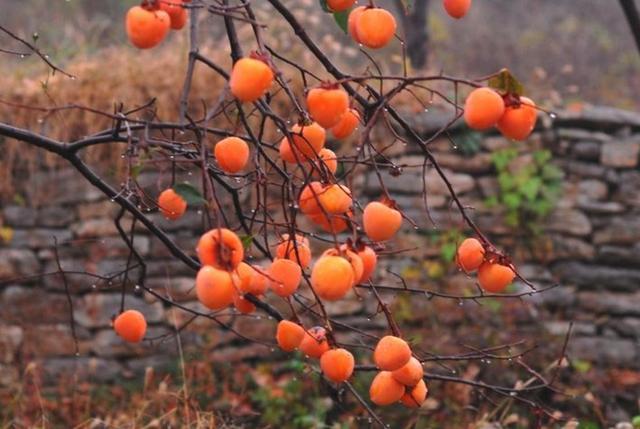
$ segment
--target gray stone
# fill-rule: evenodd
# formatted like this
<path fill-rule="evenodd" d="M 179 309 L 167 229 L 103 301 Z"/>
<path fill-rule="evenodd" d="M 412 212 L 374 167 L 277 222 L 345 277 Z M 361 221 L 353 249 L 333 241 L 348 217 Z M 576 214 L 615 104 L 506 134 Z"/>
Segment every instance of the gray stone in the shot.
<path fill-rule="evenodd" d="M 629 216 L 609 218 L 605 227 L 594 232 L 593 241 L 596 244 L 613 244 L 632 245 L 640 241 L 640 216 L 636 215 L 629 215 Z"/>
<path fill-rule="evenodd" d="M 30 250 L 22 249 L 0 249 L 0 280 L 7 280 L 15 277 L 24 276 L 31 276 L 40 272 L 40 265 L 34 252 Z"/>
<path fill-rule="evenodd" d="M 171 296 L 173 300 L 180 302 L 195 299 L 195 277 L 173 277 L 163 276 L 161 277 L 147 278 L 146 283 L 147 287 L 154 290 L 163 295 L 167 295 Z"/>
<path fill-rule="evenodd" d="M 104 329 L 95 334 L 90 346 L 90 350 L 97 356 L 107 358 L 115 358 L 132 357 L 148 355 L 154 353 L 165 355 L 173 355 L 177 353 L 177 349 L 174 331 L 163 327 L 148 327 L 145 337 L 145 340 L 138 343 L 129 343 L 124 341 L 117 335 L 113 329 Z M 146 341 L 157 337 L 158 341 Z"/>
<path fill-rule="evenodd" d="M 37 200 L 38 195 L 46 195 L 48 203 L 53 206 L 69 204 L 84 203 L 88 201 L 95 201 L 103 197 L 103 193 L 88 182 L 74 169 L 65 169 L 67 170 L 47 171 L 32 175 L 32 178 L 34 199 Z"/>
<path fill-rule="evenodd" d="M 590 200 L 602 200 L 606 198 L 608 194 L 608 185 L 604 182 L 599 180 L 593 179 L 586 179 L 588 180 L 583 180 L 578 183 L 578 189 L 579 197 Z"/>
<path fill-rule="evenodd" d="M 598 365 L 603 365 L 612 367 L 621 366 L 636 368 L 640 366 L 640 360 L 638 360 L 637 346 L 633 341 L 620 339 L 592 337 L 576 337 L 571 340 L 568 345 L 568 351 L 569 357 L 575 359 L 577 358 L 591 361 L 595 361 Z"/>
<path fill-rule="evenodd" d="M 631 291 L 636 290 L 640 281 L 640 270 L 636 270 L 594 265 L 575 262 L 560 262 L 553 265 L 552 270 L 553 274 L 563 281 L 567 283 L 588 288 L 606 289 L 620 291 Z"/>
<path fill-rule="evenodd" d="M 620 174 L 620 183 L 615 196 L 617 200 L 625 204 L 635 207 L 640 207 L 640 171 L 633 170 L 635 171 L 625 171 Z"/>
<path fill-rule="evenodd" d="M 33 249 L 51 248 L 55 247 L 56 239 L 59 246 L 60 245 L 71 240 L 71 231 L 64 229 L 51 229 L 32 228 L 28 229 L 14 230 L 13 238 L 10 244 L 12 247 L 21 248 L 27 247 Z"/>
<path fill-rule="evenodd" d="M 88 220 L 88 219 L 105 217 L 114 218 L 118 210 L 118 205 L 113 202 L 109 200 L 104 200 L 100 201 L 82 204 L 77 206 L 77 211 L 79 220 Z"/>
<path fill-rule="evenodd" d="M 28 356 L 39 357 L 64 356 L 74 356 L 76 352 L 76 345 L 69 323 L 65 324 L 31 325 L 25 327 L 24 336 L 24 343 L 22 353 Z M 85 342 L 90 336 L 87 330 L 75 325 L 76 335 L 78 342 L 79 351 L 83 353 L 86 351 Z"/>
<path fill-rule="evenodd" d="M 69 319 L 69 308 L 66 296 L 63 294 L 57 294 L 47 293 L 40 289 L 15 286 L 10 286 L 5 289 L 0 296 L 0 319 L 15 324 L 52 323 L 68 323 Z"/>
<path fill-rule="evenodd" d="M 109 327 L 111 324 L 112 317 L 117 316 L 120 310 L 121 295 L 117 293 L 108 294 L 100 293 L 92 293 L 76 299 L 74 307 L 74 317 L 78 324 L 87 328 L 94 328 Z M 154 323 L 162 321 L 164 313 L 161 303 L 149 304 L 138 298 L 130 296 L 126 296 L 125 303 L 125 309 L 134 309 L 143 313 L 148 323 Z"/>
<path fill-rule="evenodd" d="M 140 377 L 144 375 L 147 370 L 152 371 L 161 376 L 168 373 L 174 373 L 178 371 L 179 366 L 179 362 L 176 357 L 170 356 L 154 355 L 145 357 L 128 359 L 126 363 L 127 369 L 130 374 L 124 374 L 130 377 Z"/>
<path fill-rule="evenodd" d="M 451 171 L 473 174 L 482 174 L 491 172 L 493 170 L 493 166 L 490 153 L 481 153 L 468 157 L 450 153 L 441 153 L 436 156 L 437 161 L 441 167 L 450 169 Z"/>
<path fill-rule="evenodd" d="M 119 235 L 113 219 L 105 218 L 98 218 L 96 219 L 90 219 L 78 222 L 72 225 L 71 229 L 75 237 L 82 239 L 91 238 L 96 238 Z M 129 220 L 121 222 L 125 231 L 129 231 L 131 225 Z"/>
<path fill-rule="evenodd" d="M 587 141 L 583 142 L 578 142 L 572 145 L 571 146 L 571 153 L 574 158 L 582 160 L 591 161 L 598 161 L 600 157 L 601 149 L 601 145 L 597 142 L 590 142 Z"/>
<path fill-rule="evenodd" d="M 640 318 L 630 317 L 625 317 L 621 319 L 612 319 L 606 324 L 622 336 L 627 337 L 633 338 L 640 339 Z"/>
<path fill-rule="evenodd" d="M 471 175 L 454 173 L 445 169 L 443 172 L 451 184 L 454 190 L 458 194 L 463 194 L 472 190 L 475 186 L 475 182 Z M 427 185 L 427 192 L 430 193 L 442 195 L 449 195 L 449 191 L 444 181 L 438 174 L 435 169 L 431 168 L 426 174 L 425 178 Z"/>
<path fill-rule="evenodd" d="M 551 335 L 558 336 L 566 336 L 571 326 L 571 323 L 566 321 L 549 321 L 544 323 L 545 328 Z M 587 336 L 592 335 L 596 335 L 596 328 L 594 324 L 583 322 L 574 322 L 571 329 L 572 335 Z"/>
<path fill-rule="evenodd" d="M 17 369 L 15 366 L 5 365 L 0 364 L 0 386 L 13 386 L 18 380 L 19 374 Z"/>
<path fill-rule="evenodd" d="M 534 302 L 537 302 L 544 305 L 549 308 L 565 309 L 570 308 L 575 305 L 576 299 L 576 291 L 574 287 L 566 286 L 559 286 L 548 290 L 543 293 L 537 294 L 532 297 Z"/>
<path fill-rule="evenodd" d="M 551 238 L 552 246 L 552 260 L 574 259 L 585 260 L 590 260 L 594 258 L 595 254 L 595 250 L 594 246 L 587 242 L 577 238 L 557 235 L 554 234 Z"/>
<path fill-rule="evenodd" d="M 12 325 L 0 325 L 0 363 L 6 363 L 4 364 L 12 363 L 19 348 L 23 340 L 23 331 L 21 327 Z"/>
<path fill-rule="evenodd" d="M 578 294 L 578 304 L 581 308 L 601 314 L 620 316 L 640 316 L 640 294 L 620 294 L 605 292 L 582 292 Z"/>
<path fill-rule="evenodd" d="M 603 106 L 586 106 L 578 111 L 570 111 L 560 112 L 555 120 L 555 127 L 573 127 L 599 130 L 607 127 L 611 128 L 628 127 L 640 127 L 640 115 L 632 111 Z"/>
<path fill-rule="evenodd" d="M 600 162 L 604 165 L 616 168 L 632 168 L 638 166 L 638 157 L 640 153 L 640 141 L 608 142 L 603 144 Z"/>
<path fill-rule="evenodd" d="M 6 206 L 2 211 L 2 216 L 6 225 L 12 227 L 30 227 L 36 225 L 36 210 L 32 208 L 28 207 L 16 206 Z"/>
<path fill-rule="evenodd" d="M 625 206 L 617 202 L 611 201 L 606 202 L 590 201 L 580 201 L 577 208 L 583 211 L 588 213 L 599 214 L 617 214 L 621 213 L 625 211 Z"/>
<path fill-rule="evenodd" d="M 605 167 L 598 164 L 590 163 L 567 159 L 560 159 L 559 162 L 560 166 L 567 174 L 585 178 L 592 178 L 601 179 L 605 178 L 607 171 Z"/>
<path fill-rule="evenodd" d="M 591 225 L 586 215 L 579 211 L 570 209 L 557 209 L 550 214 L 545 223 L 545 229 L 549 231 L 565 233 L 578 236 L 584 236 L 590 234 L 591 230 Z"/>
<path fill-rule="evenodd" d="M 640 267 L 640 243 L 633 247 L 624 247 L 607 245 L 601 246 L 598 249 L 597 260 L 612 265 L 618 265 L 636 267 Z"/>
<path fill-rule="evenodd" d="M 605 133 L 600 132 L 596 132 L 580 128 L 569 128 L 561 127 L 556 129 L 556 135 L 558 138 L 571 140 L 578 141 L 576 144 L 583 142 L 591 143 L 592 142 L 603 142 L 611 140 L 611 136 Z"/>
<path fill-rule="evenodd" d="M 500 188 L 498 182 L 496 178 L 492 176 L 483 176 L 475 180 L 478 186 L 483 197 L 488 198 L 497 196 L 499 192 Z"/>
<path fill-rule="evenodd" d="M 45 383 L 52 384 L 58 384 L 62 382 L 68 382 L 72 379 L 83 380 L 91 380 L 99 382 L 112 382 L 120 376 L 123 368 L 115 361 L 91 357 L 70 357 L 68 358 L 51 358 L 44 360 L 41 364 L 42 372 Z"/>
<path fill-rule="evenodd" d="M 39 226 L 55 228 L 67 226 L 75 220 L 75 211 L 69 208 L 58 206 L 51 206 L 41 209 L 38 213 L 38 220 L 37 222 Z"/>

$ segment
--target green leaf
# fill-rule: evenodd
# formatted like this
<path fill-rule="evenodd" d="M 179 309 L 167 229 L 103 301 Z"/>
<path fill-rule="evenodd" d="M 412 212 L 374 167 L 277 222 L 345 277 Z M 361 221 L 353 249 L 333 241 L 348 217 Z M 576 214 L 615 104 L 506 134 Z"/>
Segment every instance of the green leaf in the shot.
<path fill-rule="evenodd" d="M 521 202 L 521 198 L 519 194 L 515 193 L 506 193 L 503 197 L 503 201 L 505 206 L 509 209 L 516 210 L 520 206 Z"/>
<path fill-rule="evenodd" d="M 192 185 L 186 182 L 174 185 L 173 189 L 177 193 L 183 198 L 184 198 L 188 205 L 197 205 L 201 204 L 206 203 L 206 201 L 201 194 L 199 190 Z"/>
<path fill-rule="evenodd" d="M 546 150 L 538 150 L 533 153 L 533 155 L 534 159 L 537 164 L 542 166 L 550 160 L 552 156 L 550 151 Z"/>
<path fill-rule="evenodd" d="M 492 196 L 485 199 L 485 206 L 488 208 L 495 208 L 499 203 L 498 199 L 496 196 Z"/>
<path fill-rule="evenodd" d="M 509 70 L 505 68 L 500 71 L 497 75 L 488 80 L 488 86 L 502 93 L 507 94 L 512 94 L 520 96 L 524 94 L 524 89 L 521 83 L 513 76 Z"/>
<path fill-rule="evenodd" d="M 600 427 L 597 423 L 590 421 L 581 421 L 578 425 L 578 429 L 600 429 Z"/>
<path fill-rule="evenodd" d="M 520 190 L 523 195 L 530 201 L 534 200 L 539 191 L 542 184 L 541 179 L 537 177 L 533 177 L 523 184 Z"/>
<path fill-rule="evenodd" d="M 515 186 L 515 180 L 513 176 L 507 173 L 502 173 L 498 175 L 498 183 L 502 191 L 508 191 L 512 190 Z"/>
<path fill-rule="evenodd" d="M 440 250 L 441 257 L 444 261 L 448 262 L 452 262 L 454 259 L 456 252 L 456 247 L 455 243 L 450 242 L 443 245 L 442 246 Z"/>
<path fill-rule="evenodd" d="M 348 34 L 348 18 L 350 11 L 351 13 L 351 8 L 347 10 L 333 13 L 334 20 L 335 20 L 337 24 L 342 30 L 345 34 Z"/>
<path fill-rule="evenodd" d="M 331 11 L 329 8 L 326 0 L 319 0 L 319 3 L 323 11 L 326 12 L 330 13 Z"/>
<path fill-rule="evenodd" d="M 241 240 L 243 247 L 245 250 L 249 249 L 252 244 L 253 240 L 253 236 L 249 235 L 243 235 L 245 236 L 241 236 Z"/>
<path fill-rule="evenodd" d="M 635 429 L 640 429 L 640 415 L 637 415 L 632 418 L 631 422 L 634 428 Z"/>

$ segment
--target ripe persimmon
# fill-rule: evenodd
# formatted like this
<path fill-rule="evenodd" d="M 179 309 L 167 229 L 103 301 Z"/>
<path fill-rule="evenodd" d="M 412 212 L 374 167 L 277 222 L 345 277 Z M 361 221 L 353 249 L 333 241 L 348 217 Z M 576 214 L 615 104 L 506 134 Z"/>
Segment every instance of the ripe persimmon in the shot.
<path fill-rule="evenodd" d="M 317 123 L 315 122 L 310 124 L 294 125 L 291 130 L 293 143 L 289 142 L 293 150 L 296 150 L 307 158 L 299 156 L 301 162 L 309 158 L 314 158 L 325 145 L 326 137 L 326 132 L 324 128 Z"/>
<path fill-rule="evenodd" d="M 325 186 L 318 196 L 318 199 L 321 207 L 329 214 L 338 214 L 345 213 L 352 206 L 352 198 L 350 189 L 344 185 L 334 184 Z"/>
<path fill-rule="evenodd" d="M 240 262 L 236 270 L 236 272 L 240 280 L 240 283 L 238 287 L 239 291 L 243 293 L 251 293 L 257 296 L 265 293 L 267 289 L 267 278 L 262 268 L 256 266 L 252 266 L 244 262 Z"/>
<path fill-rule="evenodd" d="M 387 371 L 380 371 L 374 378 L 370 386 L 369 392 L 371 401 L 375 404 L 381 406 L 389 405 L 399 401 L 405 393 L 405 386 L 394 379 L 391 372 Z"/>
<path fill-rule="evenodd" d="M 359 124 L 360 119 L 360 115 L 356 109 L 350 108 L 342 117 L 338 123 L 331 128 L 331 132 L 336 139 L 343 139 L 351 135 L 356 128 Z"/>
<path fill-rule="evenodd" d="M 123 312 L 116 317 L 113 323 L 114 330 L 124 341 L 135 343 L 139 342 L 144 338 L 147 327 L 147 323 L 143 314 L 139 311 L 130 309 Z"/>
<path fill-rule="evenodd" d="M 353 355 L 348 351 L 342 348 L 329 350 L 322 354 L 320 360 L 320 366 L 323 373 L 328 379 L 334 382 L 339 383 L 343 382 L 349 379 L 353 373 L 355 362 Z"/>
<path fill-rule="evenodd" d="M 422 379 L 424 374 L 424 370 L 422 364 L 415 357 L 411 357 L 408 363 L 396 370 L 392 372 L 393 377 L 399 382 L 407 386 L 414 386 Z"/>
<path fill-rule="evenodd" d="M 477 275 L 479 284 L 485 291 L 494 293 L 501 292 L 512 282 L 516 275 L 511 267 L 497 263 L 485 261 L 479 268 Z"/>
<path fill-rule="evenodd" d="M 353 272 L 353 279 L 354 285 L 358 284 L 363 275 L 364 269 L 364 265 L 362 260 L 358 253 L 351 249 L 345 244 L 341 245 L 339 250 L 334 248 L 327 249 L 323 254 L 323 256 L 337 256 L 345 258 L 351 264 Z"/>
<path fill-rule="evenodd" d="M 359 18 L 362 13 L 367 8 L 364 6 L 358 6 L 349 13 L 347 25 L 349 34 L 356 43 L 361 43 L 357 33 L 357 28 L 356 24 Z"/>
<path fill-rule="evenodd" d="M 306 159 L 299 153 L 295 153 L 288 139 L 285 137 L 280 141 L 279 150 L 279 154 L 282 160 L 286 161 L 285 162 L 294 164 L 300 162 L 302 162 Z"/>
<path fill-rule="evenodd" d="M 187 207 L 187 203 L 185 199 L 171 188 L 168 188 L 159 195 L 157 204 L 162 214 L 169 220 L 176 220 L 183 216 Z"/>
<path fill-rule="evenodd" d="M 231 136 L 223 139 L 216 144 L 214 150 L 215 157 L 219 165 L 224 172 L 234 174 L 244 169 L 248 161 L 250 153 L 248 144 L 240 138 Z"/>
<path fill-rule="evenodd" d="M 292 260 L 300 265 L 302 269 L 307 268 L 311 260 L 312 255 L 309 246 L 308 240 L 300 235 L 296 235 L 295 240 L 291 239 L 288 234 L 283 234 L 281 240 L 276 249 L 276 254 L 277 258 Z"/>
<path fill-rule="evenodd" d="M 467 273 L 475 271 L 484 261 L 484 248 L 479 240 L 472 238 L 466 238 L 459 246 L 456 253 L 456 262 L 459 267 Z"/>
<path fill-rule="evenodd" d="M 447 13 L 452 17 L 456 19 L 460 19 L 466 15 L 471 5 L 471 0 L 443 0 L 443 5 Z"/>
<path fill-rule="evenodd" d="M 232 94 L 241 101 L 246 102 L 252 102 L 258 100 L 270 87 L 274 78 L 274 73 L 268 64 L 260 59 L 248 57 L 239 59 L 234 65 L 230 77 L 229 83 Z"/>
<path fill-rule="evenodd" d="M 243 314 L 251 314 L 256 310 L 256 306 L 250 301 L 244 297 L 242 293 L 236 293 L 233 300 L 233 304 L 238 311 Z"/>
<path fill-rule="evenodd" d="M 313 214 L 309 215 L 309 219 L 325 231 L 332 234 L 338 234 L 344 231 L 348 228 L 349 224 L 349 220 L 352 216 L 350 211 L 344 214 L 326 215 L 322 213 Z"/>
<path fill-rule="evenodd" d="M 326 148 L 322 148 L 318 154 L 319 160 L 315 161 L 320 165 L 321 164 L 325 167 L 319 167 L 324 169 L 325 168 L 329 173 L 333 174 L 337 171 L 338 163 L 336 154 L 331 150 Z"/>
<path fill-rule="evenodd" d="M 165 38 L 169 31 L 171 23 L 170 16 L 163 10 L 150 10 L 137 5 L 128 10 L 125 20 L 126 31 L 129 39 L 133 45 L 141 49 L 148 49 L 157 45 Z"/>
<path fill-rule="evenodd" d="M 314 358 L 320 358 L 330 347 L 326 337 L 326 330 L 321 327 L 313 327 L 304 333 L 302 340 L 299 345 L 299 350 L 307 356 Z"/>
<path fill-rule="evenodd" d="M 407 342 L 400 338 L 395 336 L 387 335 L 379 341 L 374 350 L 374 361 L 377 367 L 386 371 L 394 371 L 399 369 L 408 363 L 411 358 L 411 350 Z"/>
<path fill-rule="evenodd" d="M 402 223 L 402 216 L 399 211 L 381 202 L 370 202 L 365 208 L 363 214 L 363 227 L 366 234 L 371 240 L 377 242 L 391 239 L 398 231 Z"/>
<path fill-rule="evenodd" d="M 343 116 L 346 114 L 349 108 L 349 100 L 347 92 L 343 89 L 336 85 L 333 86 L 314 88 L 309 91 L 307 97 L 307 108 L 312 118 L 321 126 L 326 129 L 330 128 L 338 124 Z"/>
<path fill-rule="evenodd" d="M 160 9 L 165 11 L 169 15 L 171 23 L 171 29 L 178 30 L 182 29 L 188 20 L 188 16 L 187 9 L 182 6 L 183 2 L 182 0 L 161 0 L 159 5 Z"/>
<path fill-rule="evenodd" d="M 368 281 L 371 276 L 375 270 L 377 263 L 377 255 L 373 249 L 368 246 L 364 246 L 363 250 L 358 250 L 358 254 L 363 262 L 363 272 L 361 278 L 357 281 L 360 283 Z"/>
<path fill-rule="evenodd" d="M 468 96 L 465 101 L 464 110 L 464 118 L 467 125 L 474 130 L 485 130 L 497 124 L 505 111 L 505 105 L 502 97 L 497 92 L 490 88 L 482 87 L 473 90 Z"/>
<path fill-rule="evenodd" d="M 354 272 L 350 263 L 345 258 L 338 256 L 323 256 L 316 261 L 313 267 L 311 277 L 311 285 L 320 298 L 330 301 L 334 301 L 343 298 L 353 286 L 354 282 Z"/>
<path fill-rule="evenodd" d="M 302 278 L 302 273 L 300 265 L 293 261 L 288 259 L 275 259 L 272 264 L 269 270 L 269 283 L 270 289 L 280 297 L 287 297 L 292 295 L 298 288 Z"/>
<path fill-rule="evenodd" d="M 298 204 L 302 212 L 307 215 L 313 215 L 321 213 L 321 209 L 319 203 L 319 196 L 323 191 L 324 187 L 319 181 L 314 181 L 306 185 L 302 190 L 299 196 Z"/>
<path fill-rule="evenodd" d="M 236 287 L 240 285 L 240 279 L 234 274 L 208 265 L 202 267 L 199 271 L 196 277 L 196 294 L 199 301 L 206 307 L 213 310 L 218 310 L 229 306 L 234 302 L 234 298 L 237 294 Z"/>
<path fill-rule="evenodd" d="M 397 26 L 394 16 L 388 11 L 384 9 L 375 7 L 370 7 L 361 12 L 355 24 L 359 42 L 365 46 L 375 49 L 381 48 L 387 45 L 394 36 Z"/>
<path fill-rule="evenodd" d="M 242 242 L 238 236 L 231 230 L 224 228 L 217 228 L 209 231 L 202 235 L 197 245 L 196 251 L 200 260 L 203 265 L 210 265 L 222 269 L 229 270 L 237 267 L 244 257 L 244 250 Z"/>
<path fill-rule="evenodd" d="M 506 108 L 504 113 L 497 123 L 498 130 L 506 137 L 515 140 L 524 140 L 530 135 L 534 128 L 537 120 L 537 110 L 533 101 L 526 97 L 520 97 L 520 103 Z"/>
<path fill-rule="evenodd" d="M 276 339 L 279 346 L 283 351 L 291 352 L 298 348 L 302 340 L 305 335 L 305 331 L 303 327 L 297 323 L 286 320 L 282 320 L 277 324 Z"/>
<path fill-rule="evenodd" d="M 333 12 L 341 12 L 346 10 L 353 6 L 356 0 L 326 0 L 326 3 L 329 9 Z"/>
<path fill-rule="evenodd" d="M 406 407 L 411 408 L 419 408 L 423 404 L 426 399 L 428 393 L 428 389 L 424 380 L 420 380 L 415 387 L 406 390 L 405 394 L 402 396 L 401 401 Z"/>

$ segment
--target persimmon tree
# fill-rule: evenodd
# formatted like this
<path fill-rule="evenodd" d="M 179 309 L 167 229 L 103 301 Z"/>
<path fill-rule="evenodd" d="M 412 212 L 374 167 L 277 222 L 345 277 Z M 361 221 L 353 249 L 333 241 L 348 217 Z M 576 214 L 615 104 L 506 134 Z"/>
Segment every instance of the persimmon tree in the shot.
<path fill-rule="evenodd" d="M 113 126 L 73 141 L 59 141 L 34 131 L 0 123 L 0 134 L 57 155 L 121 208 L 114 222 L 131 255 L 122 276 L 122 306 L 113 327 L 123 341 L 139 342 L 145 337 L 146 323 L 142 314 L 126 307 L 125 295 L 132 288 L 127 280 L 137 274 L 135 285 L 169 306 L 211 322 L 253 341 L 249 334 L 235 331 L 219 315 L 229 307 L 242 314 L 261 312 L 275 319 L 272 343 L 287 353 L 298 349 L 338 389 L 347 389 L 376 424 L 386 426 L 376 410 L 378 406 L 420 407 L 428 395 L 440 395 L 427 387 L 431 380 L 468 385 L 481 390 L 488 397 L 518 402 L 532 409 L 539 420 L 553 417 L 551 409 L 536 400 L 538 394 L 552 388 L 562 358 L 547 378 L 525 364 L 525 351 L 512 352 L 512 343 L 441 357 L 406 340 L 388 302 L 389 295 L 408 294 L 418 299 L 482 300 L 489 299 L 515 299 L 543 291 L 524 279 L 509 256 L 496 247 L 476 225 L 429 146 L 459 120 L 465 120 L 470 129 L 483 130 L 495 127 L 509 139 L 525 140 L 534 129 L 539 110 L 530 98 L 522 97 L 522 87 L 506 69 L 477 80 L 446 75 L 385 74 L 375 51 L 382 48 L 404 50 L 393 13 L 372 0 L 356 6 L 354 0 L 320 0 L 315 13 L 330 13 L 368 59 L 371 65 L 360 71 L 345 72 L 316 43 L 283 0 L 266 0 L 273 12 L 287 23 L 291 38 L 314 56 L 314 67 L 305 66 L 268 45 L 263 36 L 270 26 L 257 20 L 251 1 L 209 0 L 145 0 L 124 16 L 128 38 L 137 49 L 153 49 L 172 31 L 186 30 L 191 35 L 178 118 L 163 122 L 153 114 L 154 100 L 142 106 L 123 107 L 112 113 L 75 105 L 67 107 L 110 118 Z M 477 292 L 470 295 L 448 294 L 424 288 L 410 288 L 398 274 L 399 283 L 380 281 L 378 262 L 397 253 L 394 242 L 399 229 L 415 225 L 387 189 L 381 171 L 402 172 L 387 153 L 404 144 L 420 149 L 424 168 L 432 167 L 446 186 L 456 210 L 472 236 L 461 242 L 455 259 L 460 269 L 472 277 L 477 270 Z M 146 262 L 133 245 L 138 229 L 125 230 L 121 222 L 125 213 L 144 226 L 176 258 L 194 271 L 195 294 L 207 312 L 187 307 L 146 285 Z M 449 373 L 425 371 L 423 363 L 451 361 L 462 362 L 484 359 L 517 361 L 530 380 L 514 386 L 471 380 Z M 387 321 L 388 331 L 382 338 L 334 318 L 325 304 L 347 298 L 353 294 L 375 302 Z M 192 204 L 202 208 L 202 233 L 195 254 L 179 246 L 148 215 L 159 210 L 169 221 L 179 219 Z M 441 104 L 452 109 L 450 122 L 427 138 L 420 135 L 394 101 L 406 96 L 423 105 Z M 198 37 L 199 18 L 206 13 L 223 20 L 232 66 L 219 64 L 201 53 Z M 82 152 L 99 145 L 108 145 L 121 152 L 126 167 L 120 188 L 114 187 L 83 159 Z M 217 101 L 196 118 L 190 100 L 192 80 L 198 66 L 225 78 L 226 86 L 215 88 Z M 174 183 L 154 196 L 145 193 L 137 180 L 140 166 L 151 168 L 158 163 L 171 164 Z M 367 169 L 379 179 L 380 196 L 367 202 L 353 178 Z M 73 78 L 32 44 L 4 27 L 2 31 L 46 63 L 52 72 Z M 377 372 L 368 392 L 359 391 L 349 382 L 356 372 Z M 463 18 L 472 2 L 444 0 L 443 5 L 453 18 Z M 176 168 L 198 176 L 200 186 L 175 181 Z M 238 37 L 237 26 L 251 26 L 255 51 Z M 326 139 L 345 140 L 340 155 L 325 147 Z M 377 142 L 373 130 L 378 126 L 392 135 L 391 141 Z M 528 288 L 518 293 L 504 292 L 516 277 Z M 275 100 L 284 101 L 294 113 L 284 116 L 273 107 Z M 369 351 L 371 363 L 356 361 L 354 347 Z M 239 193 L 251 189 L 254 197 L 248 204 L 242 202 Z M 358 346 L 343 341 L 345 334 L 358 334 Z M 312 242 L 328 248 L 323 254 L 312 255 Z M 294 78 L 303 82 L 304 91 L 296 91 L 291 83 Z M 232 200 L 233 210 L 223 210 L 222 198 Z M 278 310 L 272 300 L 283 300 L 288 311 Z M 252 263 L 253 255 L 267 261 L 263 266 Z M 330 80 L 320 78 L 318 70 L 323 68 Z M 429 210 L 425 193 L 424 217 Z"/>

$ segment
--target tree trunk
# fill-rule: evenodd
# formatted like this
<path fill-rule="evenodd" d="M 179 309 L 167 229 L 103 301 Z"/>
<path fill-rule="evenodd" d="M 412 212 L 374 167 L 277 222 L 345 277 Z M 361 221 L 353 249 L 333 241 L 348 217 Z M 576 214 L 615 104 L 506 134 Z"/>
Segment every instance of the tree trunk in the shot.
<path fill-rule="evenodd" d="M 428 40 L 429 36 L 428 29 L 428 8 L 429 0 L 413 0 L 410 11 L 406 9 L 403 0 L 396 0 L 395 4 L 400 14 L 405 35 L 405 41 L 407 49 L 407 53 L 411 63 L 414 68 L 425 68 L 428 58 Z"/>

